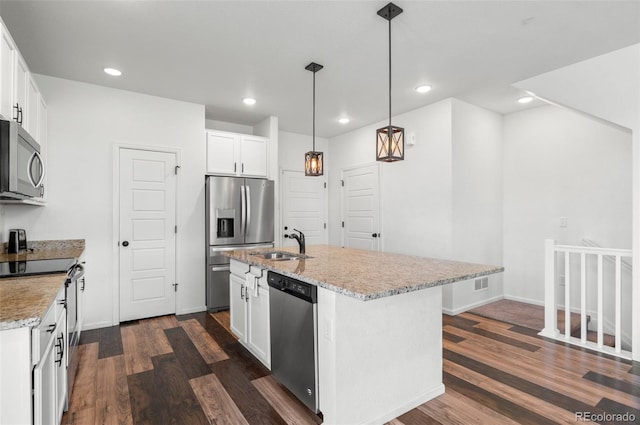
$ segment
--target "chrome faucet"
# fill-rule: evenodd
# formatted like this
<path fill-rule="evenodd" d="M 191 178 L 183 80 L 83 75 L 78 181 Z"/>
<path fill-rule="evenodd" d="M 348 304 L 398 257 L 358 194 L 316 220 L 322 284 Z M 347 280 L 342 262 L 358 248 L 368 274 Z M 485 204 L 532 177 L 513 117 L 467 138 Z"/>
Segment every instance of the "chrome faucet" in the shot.
<path fill-rule="evenodd" d="M 295 234 L 296 233 L 286 234 L 283 236 L 286 238 L 290 238 L 294 239 L 298 242 L 299 246 L 299 253 L 301 254 L 305 254 L 305 237 L 303 233 L 299 230 L 297 229 L 292 229 L 295 231 L 299 233 L 299 235 Z"/>

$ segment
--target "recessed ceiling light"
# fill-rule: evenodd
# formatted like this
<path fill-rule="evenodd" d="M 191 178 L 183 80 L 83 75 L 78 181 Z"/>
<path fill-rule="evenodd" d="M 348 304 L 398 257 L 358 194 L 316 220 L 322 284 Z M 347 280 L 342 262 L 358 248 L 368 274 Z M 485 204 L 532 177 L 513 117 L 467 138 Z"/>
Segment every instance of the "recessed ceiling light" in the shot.
<path fill-rule="evenodd" d="M 243 103 L 247 105 L 254 105 L 256 103 L 256 99 L 254 98 L 246 97 L 242 99 Z"/>
<path fill-rule="evenodd" d="M 522 96 L 524 97 L 520 97 L 518 100 L 519 103 L 524 104 L 530 103 L 534 98 L 531 96 Z"/>
<path fill-rule="evenodd" d="M 122 72 L 120 70 L 113 68 L 106 67 L 108 68 L 104 68 L 104 72 L 109 75 L 114 76 L 121 76 L 122 74 Z"/>
<path fill-rule="evenodd" d="M 350 119 L 347 117 L 340 117 L 338 120 L 339 123 L 342 124 L 346 124 L 350 122 Z"/>
<path fill-rule="evenodd" d="M 432 87 L 429 85 L 420 85 L 415 88 L 416 92 L 421 93 L 426 93 L 430 91 Z"/>

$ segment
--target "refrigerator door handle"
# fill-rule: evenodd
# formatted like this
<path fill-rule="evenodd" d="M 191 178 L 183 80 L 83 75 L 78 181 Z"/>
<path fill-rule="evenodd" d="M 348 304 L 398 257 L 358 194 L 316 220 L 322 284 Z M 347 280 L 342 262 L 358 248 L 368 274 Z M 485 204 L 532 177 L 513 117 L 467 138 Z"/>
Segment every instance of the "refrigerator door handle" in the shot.
<path fill-rule="evenodd" d="M 250 186 L 246 185 L 246 218 L 245 222 L 246 224 L 245 232 L 245 236 L 250 236 L 248 235 L 250 228 L 251 230 L 251 197 Z"/>
<path fill-rule="evenodd" d="M 245 189 L 245 185 L 241 185 L 240 187 L 241 195 L 241 232 L 244 237 L 246 230 L 246 200 Z"/>

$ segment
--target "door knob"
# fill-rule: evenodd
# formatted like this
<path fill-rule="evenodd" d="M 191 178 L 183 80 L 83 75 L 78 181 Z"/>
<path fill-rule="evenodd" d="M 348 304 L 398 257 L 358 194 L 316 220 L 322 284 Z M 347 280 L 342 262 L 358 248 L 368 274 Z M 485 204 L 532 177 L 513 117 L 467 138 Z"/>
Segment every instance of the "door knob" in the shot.
<path fill-rule="evenodd" d="M 129 242 L 127 241 L 123 241 L 122 244 L 123 247 L 127 247 L 129 244 Z"/>
<path fill-rule="evenodd" d="M 373 238 L 377 238 L 378 237 L 378 233 L 373 233 L 372 236 Z"/>
<path fill-rule="evenodd" d="M 285 231 L 288 230 L 288 226 L 285 226 L 284 229 Z"/>

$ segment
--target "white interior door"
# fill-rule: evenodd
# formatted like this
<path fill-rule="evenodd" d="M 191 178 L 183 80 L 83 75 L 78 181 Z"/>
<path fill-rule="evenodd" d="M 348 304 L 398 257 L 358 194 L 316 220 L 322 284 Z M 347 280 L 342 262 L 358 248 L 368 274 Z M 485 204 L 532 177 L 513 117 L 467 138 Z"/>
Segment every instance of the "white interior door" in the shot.
<path fill-rule="evenodd" d="M 343 188 L 342 192 L 343 220 L 343 243 L 344 247 L 372 250 L 381 250 L 380 196 L 379 169 L 379 164 L 368 165 L 344 169 L 342 173 Z"/>
<path fill-rule="evenodd" d="M 120 321 L 124 321 L 175 313 L 175 263 L 176 183 L 175 168 L 177 162 L 175 153 L 121 148 L 119 152 L 119 213 Z"/>
<path fill-rule="evenodd" d="M 322 176 L 317 177 L 305 176 L 303 172 L 293 171 L 283 171 L 282 220 L 282 227 L 279 232 L 282 246 L 297 246 L 297 241 L 290 239 L 284 239 L 284 234 L 294 233 L 293 229 L 298 229 L 305 234 L 306 245 L 327 244 L 327 201 L 326 178 Z"/>

